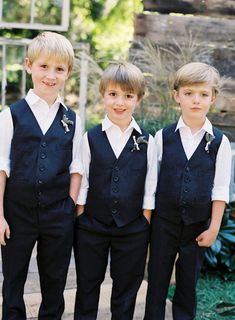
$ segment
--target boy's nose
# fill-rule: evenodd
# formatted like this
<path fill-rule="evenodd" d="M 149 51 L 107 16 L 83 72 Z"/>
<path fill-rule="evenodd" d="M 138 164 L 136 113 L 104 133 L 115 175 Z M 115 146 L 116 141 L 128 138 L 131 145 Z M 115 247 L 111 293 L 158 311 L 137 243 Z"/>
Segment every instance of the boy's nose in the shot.
<path fill-rule="evenodd" d="M 117 98 L 116 104 L 119 105 L 123 105 L 124 103 L 124 99 L 125 101 L 124 97 L 120 96 Z"/>
<path fill-rule="evenodd" d="M 48 70 L 47 77 L 47 78 L 52 79 L 54 79 L 56 77 L 55 72 L 54 70 Z"/>
<path fill-rule="evenodd" d="M 197 95 L 194 95 L 193 103 L 194 102 L 195 103 L 199 103 L 200 102 L 200 98 L 199 95 L 195 94 Z"/>

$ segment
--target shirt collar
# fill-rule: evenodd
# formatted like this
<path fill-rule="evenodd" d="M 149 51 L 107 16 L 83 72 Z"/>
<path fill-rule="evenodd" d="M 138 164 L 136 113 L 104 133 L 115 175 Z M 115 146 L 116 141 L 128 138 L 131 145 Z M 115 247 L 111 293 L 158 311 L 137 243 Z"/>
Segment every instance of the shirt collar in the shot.
<path fill-rule="evenodd" d="M 199 131 L 200 131 L 204 130 L 202 131 L 207 132 L 211 135 L 214 136 L 212 125 L 208 118 L 206 116 L 206 119 L 203 125 Z M 184 122 L 182 118 L 182 116 L 181 116 L 178 121 L 175 131 L 180 130 L 178 129 L 188 127 Z"/>
<path fill-rule="evenodd" d="M 38 103 L 42 102 L 47 104 L 45 100 L 44 100 L 34 93 L 33 89 L 30 89 L 27 94 L 25 98 L 26 102 L 31 106 L 33 107 L 34 106 Z M 61 105 L 65 108 L 66 112 L 68 109 L 64 102 L 63 101 L 61 96 L 59 95 L 58 95 L 56 100 L 53 105 L 53 106 L 63 104 Z"/>
<path fill-rule="evenodd" d="M 106 115 L 102 122 L 102 131 L 105 131 L 112 127 L 116 127 L 120 128 L 110 120 L 107 115 Z M 141 134 L 142 134 L 142 132 L 139 126 L 133 117 L 132 118 L 131 122 L 128 127 L 125 131 L 125 132 L 131 129 L 134 129 Z"/>

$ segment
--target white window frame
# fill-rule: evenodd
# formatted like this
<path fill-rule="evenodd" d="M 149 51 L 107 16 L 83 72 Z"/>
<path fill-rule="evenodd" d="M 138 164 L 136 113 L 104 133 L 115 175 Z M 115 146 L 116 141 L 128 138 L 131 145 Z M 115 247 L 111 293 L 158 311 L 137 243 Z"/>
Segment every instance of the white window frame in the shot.
<path fill-rule="evenodd" d="M 14 28 L 27 29 L 41 30 L 62 31 L 67 31 L 69 26 L 70 6 L 70 0 L 62 0 L 61 17 L 61 24 L 59 25 L 50 25 L 46 24 L 34 23 L 35 9 L 35 4 L 37 0 L 30 0 L 31 2 L 30 22 L 28 23 L 6 22 L 4 21 L 3 12 L 3 0 L 0 0 L 0 28 L 5 28 L 10 29 Z"/>

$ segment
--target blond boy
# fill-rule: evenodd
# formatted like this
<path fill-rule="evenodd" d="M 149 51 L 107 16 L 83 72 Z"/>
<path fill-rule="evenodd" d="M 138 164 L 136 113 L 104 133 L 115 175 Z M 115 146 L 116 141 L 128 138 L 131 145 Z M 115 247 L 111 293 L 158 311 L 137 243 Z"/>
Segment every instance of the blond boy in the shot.
<path fill-rule="evenodd" d="M 73 238 L 74 210 L 80 184 L 80 176 L 82 168 L 78 160 L 78 149 L 81 136 L 80 121 L 76 114 L 65 105 L 59 94 L 73 67 L 74 53 L 71 43 L 63 36 L 53 32 L 44 32 L 33 39 L 29 46 L 26 61 L 26 70 L 32 76 L 33 87 L 27 94 L 25 98 L 13 104 L 0 114 L 0 243 L 2 247 L 3 285 L 3 305 L 2 320 L 22 320 L 27 318 L 23 296 L 29 263 L 33 248 L 37 243 L 37 262 L 39 271 L 42 300 L 39 311 L 38 319 L 61 319 L 64 308 L 63 292 L 70 259 Z"/>

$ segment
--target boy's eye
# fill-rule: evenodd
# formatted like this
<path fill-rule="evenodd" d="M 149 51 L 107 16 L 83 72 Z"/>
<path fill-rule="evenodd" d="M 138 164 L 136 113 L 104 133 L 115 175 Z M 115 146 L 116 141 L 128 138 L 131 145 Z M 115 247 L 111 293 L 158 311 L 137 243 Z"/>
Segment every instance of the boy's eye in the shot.
<path fill-rule="evenodd" d="M 203 93 L 202 96 L 204 97 L 208 97 L 210 95 L 206 93 Z"/>
<path fill-rule="evenodd" d="M 41 68 L 46 68 L 48 66 L 45 64 L 40 65 Z"/>
<path fill-rule="evenodd" d="M 116 93 L 114 92 L 110 92 L 109 95 L 112 96 L 116 96 Z"/>
<path fill-rule="evenodd" d="M 60 72 L 63 72 L 65 69 L 63 67 L 59 67 L 56 69 Z"/>
<path fill-rule="evenodd" d="M 133 99 L 134 97 L 134 95 L 132 94 L 128 94 L 125 96 L 129 99 Z"/>
<path fill-rule="evenodd" d="M 189 96 L 190 94 L 191 96 L 191 92 L 185 92 L 185 95 Z"/>

